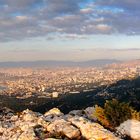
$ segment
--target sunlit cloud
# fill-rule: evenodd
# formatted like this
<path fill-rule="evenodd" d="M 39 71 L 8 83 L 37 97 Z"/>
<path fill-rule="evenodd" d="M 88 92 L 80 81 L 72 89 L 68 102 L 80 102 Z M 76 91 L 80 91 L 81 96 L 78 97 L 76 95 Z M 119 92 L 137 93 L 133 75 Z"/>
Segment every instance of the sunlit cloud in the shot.
<path fill-rule="evenodd" d="M 134 35 L 140 35 L 140 30 L 139 26 L 140 22 L 140 10 L 139 12 L 140 2 L 137 0 L 132 1 L 128 0 L 122 0 L 124 1 L 118 0 L 119 1 L 113 0 L 85 0 L 87 1 L 81 0 L 49 0 L 0 0 L 1 13 L 0 14 L 0 28 L 1 32 L 3 32 L 0 36 L 0 41 L 5 41 L 22 40 L 30 38 L 39 37 L 45 37 L 43 36 L 49 37 L 51 34 L 56 33 L 63 34 L 67 34 L 68 38 L 72 34 L 87 36 L 91 35 L 102 34 L 110 34 L 108 35 L 119 33 L 117 34 Z"/>

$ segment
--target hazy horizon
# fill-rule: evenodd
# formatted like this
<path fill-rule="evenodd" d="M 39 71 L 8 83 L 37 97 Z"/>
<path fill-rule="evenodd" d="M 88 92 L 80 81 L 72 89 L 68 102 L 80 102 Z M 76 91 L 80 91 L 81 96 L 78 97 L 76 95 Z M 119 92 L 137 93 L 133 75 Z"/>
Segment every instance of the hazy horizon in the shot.
<path fill-rule="evenodd" d="M 130 60 L 135 59 L 140 59 L 139 55 L 140 53 L 140 26 L 139 28 L 140 20 L 140 11 L 139 9 L 140 5 L 140 1 L 136 0 L 132 1 L 128 0 L 119 1 L 111 0 L 70 0 L 25 0 L 0 0 L 0 7 L 1 11 L 0 16 L 0 62 L 11 61 L 26 61 L 49 60 L 83 61 L 89 60 L 104 59 Z"/>
<path fill-rule="evenodd" d="M 76 60 L 75 59 L 73 60 L 74 59 L 70 60 L 66 59 L 68 60 L 58 59 L 39 59 L 29 60 L 31 59 L 25 60 L 7 60 L 1 61 L 0 59 L 0 63 L 11 63 L 18 62 L 16 63 L 21 62 L 52 62 L 50 61 L 55 62 L 75 62 L 73 63 L 77 62 L 81 62 L 96 61 L 102 61 L 107 60 L 105 61 L 109 60 L 107 61 L 112 60 L 112 61 L 115 60 L 113 61 L 128 62 L 133 61 L 140 60 L 140 58 L 135 58 L 131 59 L 127 58 L 129 59 L 122 59 L 108 58 L 98 58 L 96 59 L 90 59 L 80 60 Z"/>

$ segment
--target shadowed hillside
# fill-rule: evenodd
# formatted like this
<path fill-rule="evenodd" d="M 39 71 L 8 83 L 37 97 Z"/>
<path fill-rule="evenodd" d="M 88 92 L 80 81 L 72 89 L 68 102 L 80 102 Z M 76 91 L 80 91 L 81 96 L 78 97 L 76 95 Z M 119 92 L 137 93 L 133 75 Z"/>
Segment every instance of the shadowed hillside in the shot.
<path fill-rule="evenodd" d="M 40 112 L 44 112 L 54 107 L 58 107 L 59 108 L 65 113 L 75 109 L 81 109 L 85 108 L 89 106 L 92 106 L 96 104 L 103 106 L 106 100 L 111 100 L 109 99 L 115 98 L 120 101 L 123 102 L 130 102 L 130 106 L 131 105 L 136 108 L 134 109 L 140 110 L 140 77 L 135 78 L 137 79 L 129 80 L 121 80 L 113 84 L 112 85 L 99 87 L 93 91 L 87 92 L 83 92 L 76 94 L 70 94 L 62 95 L 58 98 L 53 98 L 55 99 L 49 98 L 44 98 L 32 97 L 25 99 L 18 99 L 14 97 L 1 96 L 0 99 L 1 106 L 5 106 L 13 109 L 17 111 L 19 111 L 23 110 L 27 108 Z M 37 103 L 35 104 L 29 104 L 32 102 Z"/>

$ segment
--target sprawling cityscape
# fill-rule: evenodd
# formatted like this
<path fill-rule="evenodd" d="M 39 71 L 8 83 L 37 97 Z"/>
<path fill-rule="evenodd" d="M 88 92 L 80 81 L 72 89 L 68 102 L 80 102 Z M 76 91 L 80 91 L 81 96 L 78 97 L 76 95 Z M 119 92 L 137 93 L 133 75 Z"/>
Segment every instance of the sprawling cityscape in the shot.
<path fill-rule="evenodd" d="M 128 134 L 123 130 L 127 131 L 130 129 L 136 130 L 136 125 L 139 125 L 139 117 L 140 103 L 139 98 L 140 100 L 140 60 L 134 60 L 130 61 L 125 61 L 106 65 L 99 67 L 27 67 L 6 67 L 0 68 L 0 103 L 1 107 L 0 118 L 0 138 L 3 140 L 37 140 L 49 140 L 49 138 L 70 140 L 73 139 L 83 140 L 83 135 L 87 140 L 96 137 L 96 140 L 103 138 L 109 140 L 118 140 L 131 138 L 135 138 L 135 134 Z M 128 101 L 133 108 L 130 109 L 132 114 L 131 119 L 123 123 L 119 127 L 110 121 L 111 119 L 104 118 L 104 114 L 97 111 L 102 110 L 103 104 L 105 104 L 104 109 L 110 99 L 111 107 L 114 103 L 115 107 L 109 115 L 113 115 L 113 110 L 115 110 L 115 115 L 118 107 L 118 112 L 120 116 L 116 117 L 115 122 L 116 123 L 121 116 L 124 121 L 130 116 L 124 113 L 129 111 Z M 127 126 L 127 123 L 134 123 L 133 126 Z M 126 102 L 121 104 L 117 101 Z M 122 109 L 123 116 L 120 115 Z M 136 135 L 138 138 L 139 134 Z"/>
<path fill-rule="evenodd" d="M 128 64 L 124 63 L 120 64 L 114 64 L 102 67 L 91 67 L 87 68 L 73 67 L 51 68 L 6 68 L 0 69 L 0 77 L 1 75 L 0 84 L 0 93 L 1 95 L 5 94 L 9 96 L 15 96 L 18 98 L 27 98 L 33 96 L 56 97 L 62 94 L 73 93 L 78 93 L 82 92 L 91 91 L 95 89 L 97 87 L 105 85 L 110 85 L 122 79 L 132 79 L 138 76 L 140 76 L 140 61 L 136 61 L 133 65 L 133 63 Z"/>

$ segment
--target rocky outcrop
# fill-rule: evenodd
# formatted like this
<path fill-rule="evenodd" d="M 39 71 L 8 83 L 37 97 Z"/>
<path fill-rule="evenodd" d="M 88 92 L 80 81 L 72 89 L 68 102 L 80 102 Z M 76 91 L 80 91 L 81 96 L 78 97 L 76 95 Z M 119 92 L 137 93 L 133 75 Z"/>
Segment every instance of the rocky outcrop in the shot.
<path fill-rule="evenodd" d="M 79 139 L 79 138 L 81 134 L 79 129 L 74 126 L 69 122 L 63 119 L 59 119 L 61 120 L 57 120 L 53 121 L 50 125 L 49 124 L 47 128 L 48 132 L 51 132 L 49 133 L 56 135 L 54 134 L 60 135 L 65 137 L 65 136 L 70 139 Z"/>
<path fill-rule="evenodd" d="M 85 110 L 81 111 L 82 110 L 75 111 L 71 111 L 69 114 L 65 115 L 58 109 L 54 108 L 43 115 L 39 113 L 34 112 L 28 109 L 18 114 L 11 113 L 11 111 L 8 112 L 1 117 L 0 124 L 0 140 L 46 140 L 63 139 L 67 140 L 71 139 L 80 140 L 84 139 L 87 140 L 118 140 L 121 138 L 116 137 L 113 133 L 104 128 L 99 124 L 94 121 L 93 120 L 91 116 L 92 116 L 92 112 L 93 108 L 89 108 Z"/>
<path fill-rule="evenodd" d="M 114 134 L 113 134 L 107 130 L 102 127 L 104 126 L 102 126 L 97 123 L 92 123 L 88 120 L 82 117 L 81 117 L 75 116 L 77 117 L 68 118 L 68 122 L 69 121 L 78 128 L 79 128 L 79 129 L 81 133 L 83 138 L 84 137 L 85 139 L 92 140 L 96 139 L 99 140 L 97 139 L 113 140 L 117 140 L 120 138 L 115 137 Z"/>
<path fill-rule="evenodd" d="M 124 122 L 116 129 L 121 133 L 121 134 L 126 135 L 130 137 L 134 140 L 140 140 L 140 122 L 136 120 L 128 120 Z"/>

